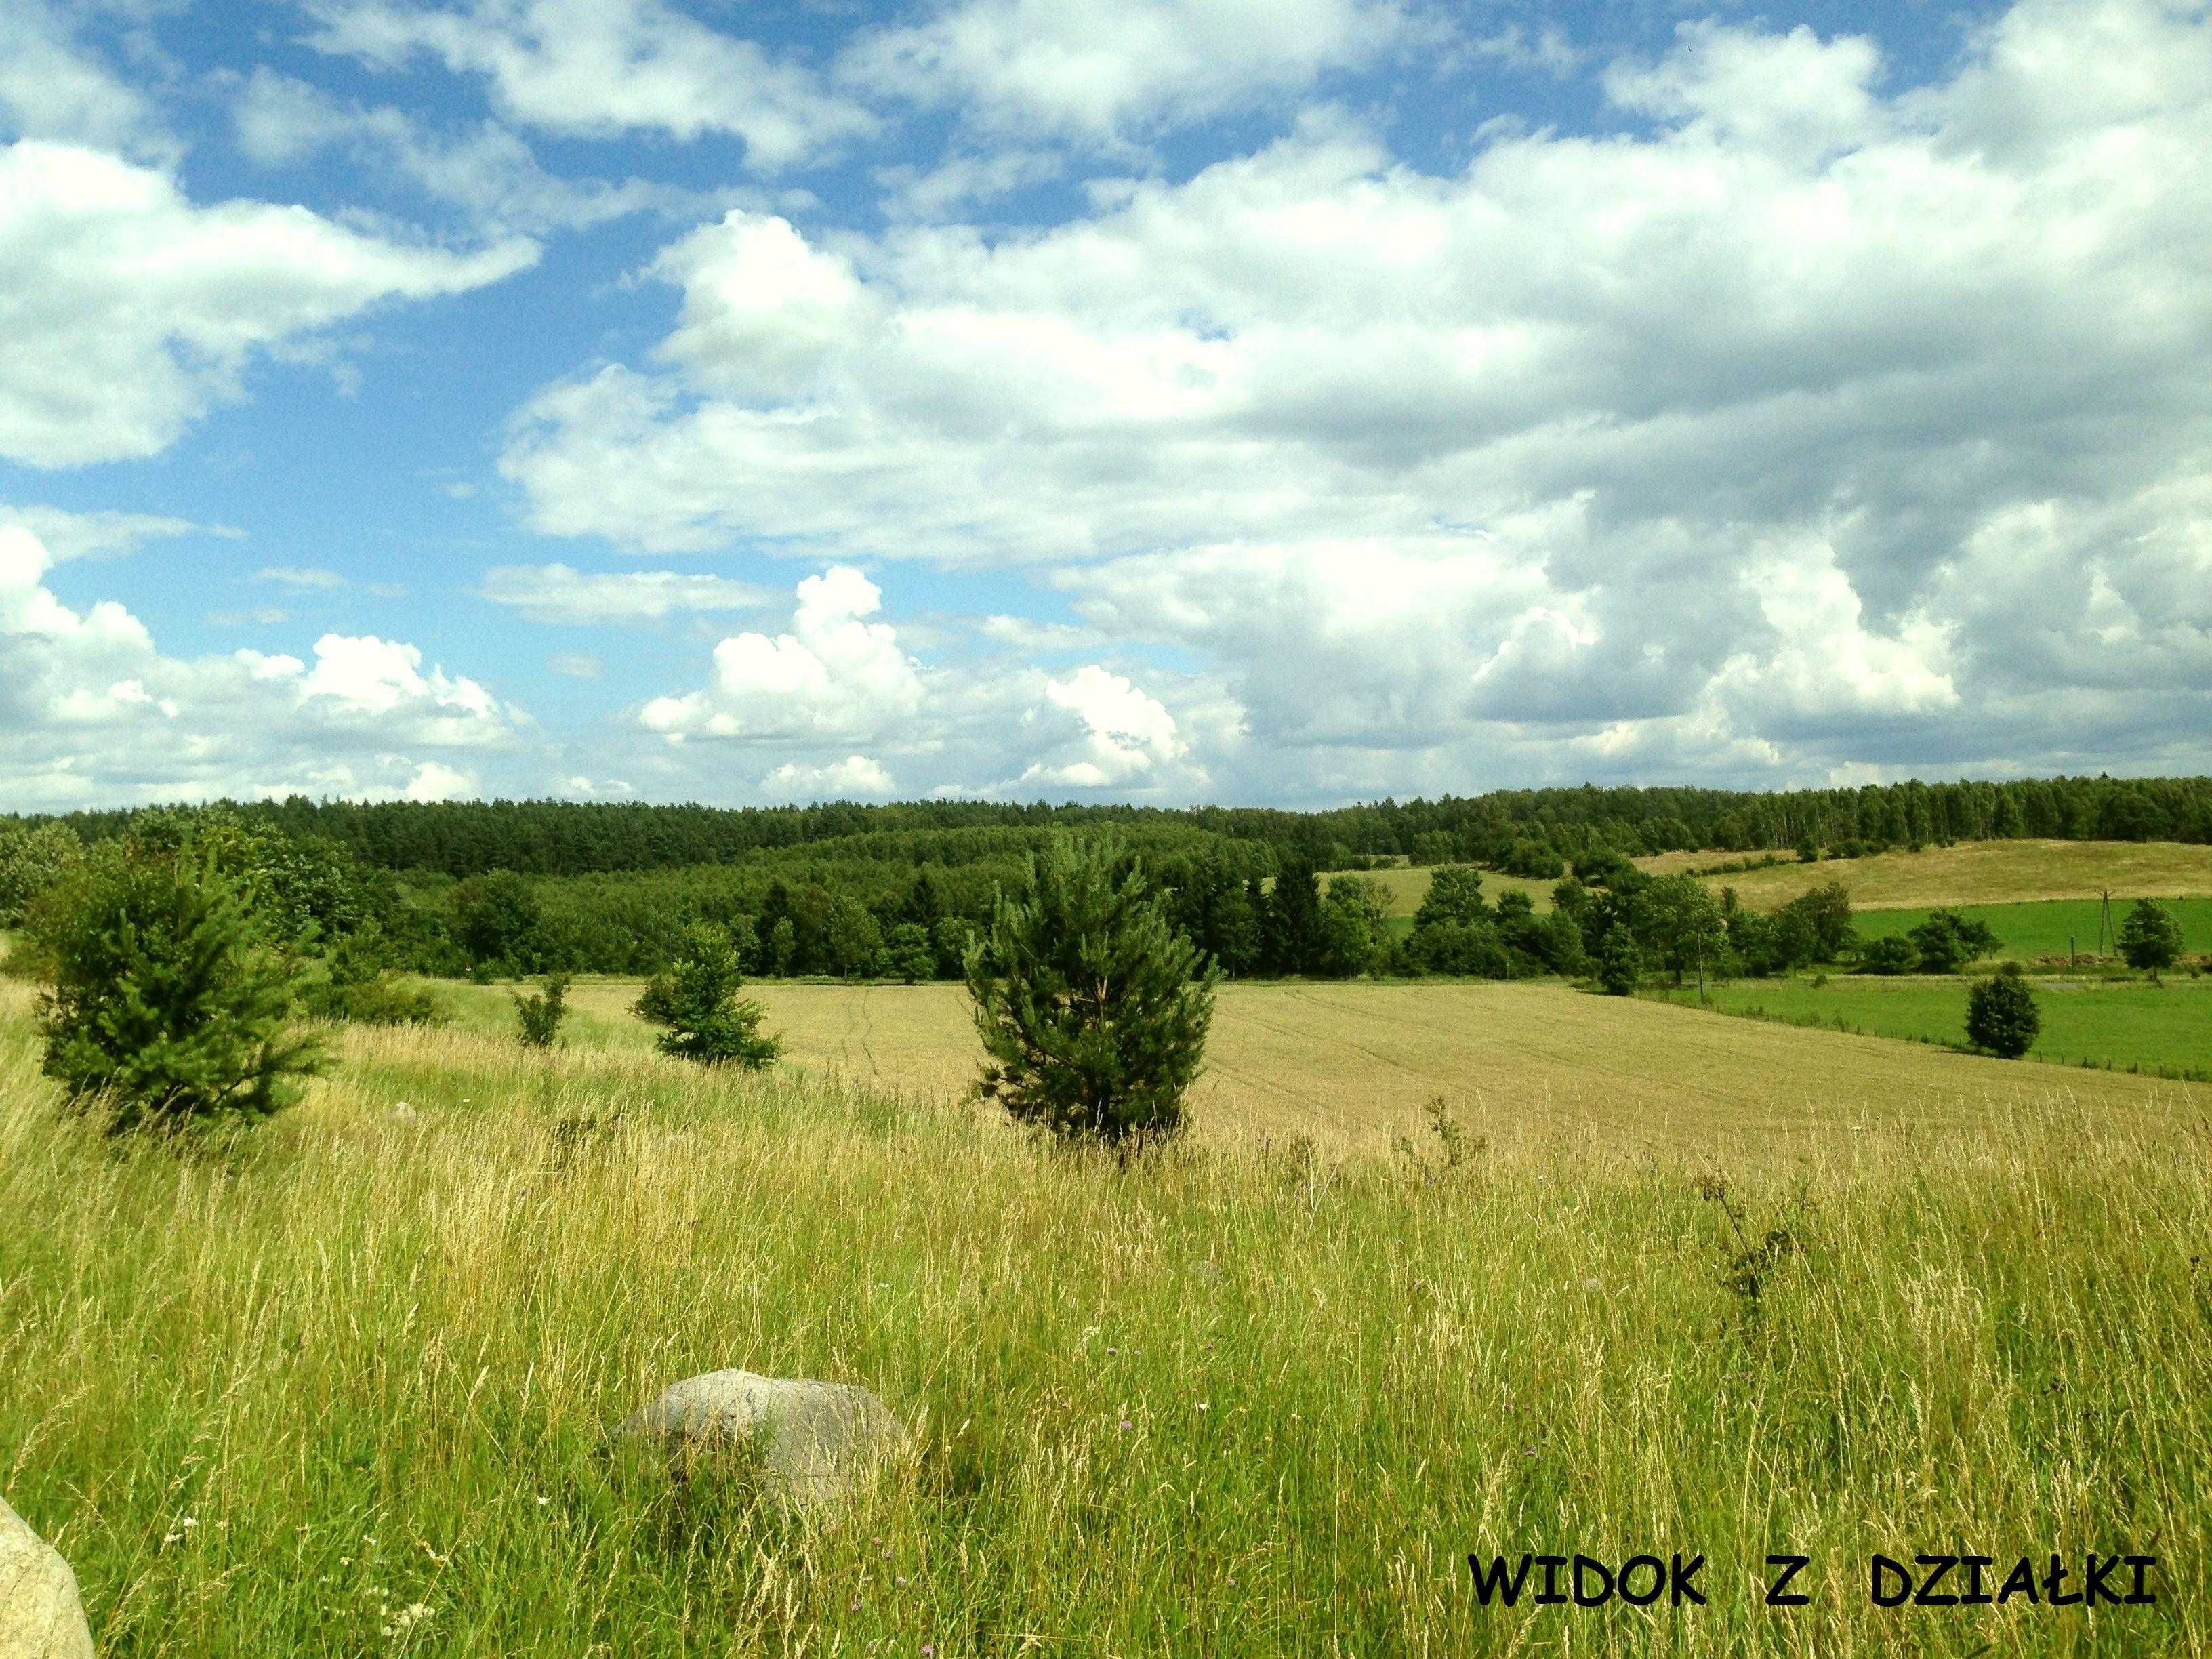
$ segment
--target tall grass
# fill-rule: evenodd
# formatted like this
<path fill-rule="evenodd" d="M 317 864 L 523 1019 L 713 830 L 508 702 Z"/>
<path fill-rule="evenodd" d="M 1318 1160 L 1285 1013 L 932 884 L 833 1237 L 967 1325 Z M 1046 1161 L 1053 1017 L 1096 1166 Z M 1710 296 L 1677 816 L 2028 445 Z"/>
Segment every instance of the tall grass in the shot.
<path fill-rule="evenodd" d="M 2052 1104 L 1941 1145 L 1872 1130 L 1817 1160 L 1701 1167 L 1486 1149 L 1329 1164 L 1295 1144 L 1260 1153 L 1189 1150 L 1127 1167 L 1037 1147 L 986 1115 L 775 1079 L 714 1078 L 639 1052 L 574 1047 L 546 1057 L 471 1032 L 349 1034 L 341 1069 L 302 1107 L 233 1147 L 109 1146 L 63 1117 L 37 1073 L 21 996 L 0 992 L 0 1492 L 73 1561 L 108 1655 L 1243 1654 L 2179 1653 L 2211 1649 L 2212 1188 L 2203 1142 L 2140 1149 Z M 836 1524 L 813 1527 L 615 1453 L 606 1430 L 667 1381 L 720 1365 L 867 1382 L 917 1431 L 913 1455 Z M 1869 1608 L 1868 1553 L 2154 1551 L 2166 1564 L 2154 1608 Z M 1525 1550 L 1708 1554 L 1702 1609 L 1478 1609 L 1463 1556 Z M 1812 1553 L 1808 1607 L 1760 1606 L 1765 1556 Z M 1739 1230 L 1791 1230 L 1747 1289 Z"/>

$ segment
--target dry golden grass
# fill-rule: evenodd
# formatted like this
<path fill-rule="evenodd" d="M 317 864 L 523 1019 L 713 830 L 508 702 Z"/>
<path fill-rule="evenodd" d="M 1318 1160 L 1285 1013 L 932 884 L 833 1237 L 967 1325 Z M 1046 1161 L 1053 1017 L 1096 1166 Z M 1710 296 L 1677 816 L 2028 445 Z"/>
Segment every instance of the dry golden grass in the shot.
<path fill-rule="evenodd" d="M 1423 1135 L 1425 1106 L 1440 1094 L 1469 1127 L 1499 1147 L 1563 1149 L 1604 1158 L 1775 1159 L 1875 1139 L 1893 1146 L 1996 1124 L 2018 1109 L 2077 1114 L 2106 1127 L 2165 1134 L 2212 1103 L 2212 1091 L 2157 1080 L 1978 1058 L 1912 1043 L 1711 1018 L 1650 1001 L 1597 997 L 1550 985 L 1479 982 L 1409 984 L 1231 984 L 1221 988 L 1206 1069 L 1192 1096 L 1193 1127 L 1202 1143 L 1225 1147 L 1310 1137 L 1321 1150 L 1342 1154 L 1388 1152 L 1394 1134 Z M 979 1051 L 960 987 L 763 984 L 748 988 L 767 1007 L 793 1067 L 865 1087 L 941 1102 L 959 1098 L 975 1079 Z M 628 1022 L 635 982 L 594 981 L 574 990 L 571 1001 L 611 1038 Z"/>
<path fill-rule="evenodd" d="M 1127 1165 L 1048 1148 L 986 1115 L 662 1060 L 609 1003 L 555 1054 L 524 1051 L 497 993 L 471 994 L 468 1028 L 334 1033 L 336 1069 L 304 1103 L 234 1145 L 107 1144 L 62 1114 L 38 1066 L 22 987 L 0 989 L 0 1490 L 75 1565 L 104 1652 L 140 1659 L 437 1655 L 441 1659 L 695 1659 L 695 1656 L 1525 1655 L 2156 1658 L 2212 1650 L 2203 1563 L 2212 1557 L 2212 1301 L 2197 1255 L 2212 1218 L 2203 1136 L 2176 1157 L 2154 1094 L 2032 1065 L 2009 1068 L 1524 987 L 1242 988 L 1224 996 L 1215 1112 L 1289 1110 L 1240 1076 L 1253 1054 L 1329 1068 L 1350 1111 L 1450 1062 L 1493 1142 L 1455 1162 L 1435 1135 L 1416 1158 L 1320 1163 L 1189 1146 Z M 607 1431 L 672 1378 L 728 1364 L 867 1382 L 916 1431 L 908 1452 L 838 1525 L 802 1526 L 744 1490 L 612 1454 Z M 1964 1548 L 2001 1555 L 2154 1551 L 2164 1562 L 2154 1607 L 1873 1609 L 1864 1596 L 1868 1553 Z M 1699 1608 L 1478 1607 L 1464 1554 L 1684 1549 L 1710 1557 Z M 778 988 L 772 1000 L 879 1065 L 958 1006 L 945 992 Z M 1729 1208 L 1673 1154 L 1711 1139 L 1697 1114 L 1770 1152 L 1796 1122 L 1837 1124 L 1821 1070 L 1855 1091 L 1868 1135 L 1819 1137 L 1802 1163 L 1724 1162 Z M 1776 1548 L 1810 1554 L 1805 1607 L 1765 1607 L 1763 1561 Z M 1965 1085 L 1958 1135 L 1923 1123 L 1928 1060 Z M 1773 1227 L 1787 1243 L 1745 1267 L 1744 1243 Z M 1569 1099 L 1540 1086 L 1579 1065 L 1589 1088 Z M 1754 1081 L 1687 1090 L 1696 1066 Z"/>
<path fill-rule="evenodd" d="M 1747 905 L 1771 909 L 1821 882 L 1839 881 L 1850 889 L 1855 908 L 1891 908 L 2091 898 L 2108 890 L 2116 899 L 2212 895 L 2212 847 L 2176 843 L 2013 840 L 1977 842 L 1808 865 L 1790 862 L 1777 866 L 1712 876 L 1712 884 L 1733 886 Z M 1704 872 L 1745 855 L 1705 852 L 1667 854 L 1635 860 L 1653 874 Z"/>

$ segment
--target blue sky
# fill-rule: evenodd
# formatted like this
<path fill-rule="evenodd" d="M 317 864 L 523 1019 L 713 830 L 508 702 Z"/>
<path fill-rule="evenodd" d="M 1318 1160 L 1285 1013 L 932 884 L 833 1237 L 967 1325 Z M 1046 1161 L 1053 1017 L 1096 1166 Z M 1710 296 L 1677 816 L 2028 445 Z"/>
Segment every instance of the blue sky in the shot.
<path fill-rule="evenodd" d="M 1401 0 L 1133 0 L 1112 9 L 971 0 L 908 8 L 633 0 L 11 1 L 0 21 L 0 784 L 21 810 L 234 793 L 778 799 L 957 795 L 1309 803 L 1583 779 L 1771 786 L 1933 775 L 2203 770 L 2212 692 L 2212 19 L 2184 0 L 2028 0 L 2015 7 L 1429 6 Z"/>

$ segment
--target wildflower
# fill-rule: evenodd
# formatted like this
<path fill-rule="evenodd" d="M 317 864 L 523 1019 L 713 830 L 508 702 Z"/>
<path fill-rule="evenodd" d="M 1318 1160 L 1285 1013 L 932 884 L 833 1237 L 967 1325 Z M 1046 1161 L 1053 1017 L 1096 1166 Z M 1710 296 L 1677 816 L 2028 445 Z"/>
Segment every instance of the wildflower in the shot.
<path fill-rule="evenodd" d="M 1127 1431 L 1133 1427 L 1131 1419 L 1124 1419 L 1119 1422 L 1119 1428 L 1122 1431 Z"/>
<path fill-rule="evenodd" d="M 402 1636 L 429 1618 L 432 1609 L 426 1604 L 416 1601 L 392 1616 L 391 1620 L 380 1628 L 386 1638 Z"/>
<path fill-rule="evenodd" d="M 1209 1402 L 1199 1401 L 1196 1409 L 1200 1412 L 1207 1412 L 1210 1408 Z"/>
<path fill-rule="evenodd" d="M 549 1506 L 551 1501 L 549 1495 L 539 1494 L 536 1500 L 538 1506 L 542 1507 Z"/>
<path fill-rule="evenodd" d="M 921 1644 L 920 1652 L 923 1659 L 932 1659 L 935 1653 L 934 1644 L 931 1643 L 925 1642 Z"/>
<path fill-rule="evenodd" d="M 179 1523 L 181 1528 L 188 1529 L 197 1527 L 198 1523 L 196 1517 L 188 1516 L 182 1518 Z"/>

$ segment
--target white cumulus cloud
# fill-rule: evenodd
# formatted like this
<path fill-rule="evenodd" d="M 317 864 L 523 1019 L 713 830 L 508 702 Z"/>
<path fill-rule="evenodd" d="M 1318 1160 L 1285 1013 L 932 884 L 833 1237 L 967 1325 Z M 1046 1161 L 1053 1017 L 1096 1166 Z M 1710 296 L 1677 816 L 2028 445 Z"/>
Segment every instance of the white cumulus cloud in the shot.
<path fill-rule="evenodd" d="M 0 148 L 0 457 L 49 468 L 159 454 L 215 402 L 238 394 L 241 374 L 253 356 L 294 346 L 381 301 L 460 293 L 512 275 L 536 258 L 534 244 L 514 240 L 466 254 L 408 245 L 345 228 L 305 210 L 239 200 L 202 208 L 190 202 L 168 173 L 80 147 L 27 141 Z"/>
<path fill-rule="evenodd" d="M 679 321 L 648 361 L 601 365 L 542 392 L 519 417 L 503 461 L 538 528 L 648 550 L 757 543 L 817 558 L 1011 568 L 1067 590 L 1087 621 L 1125 640 L 1190 647 L 1234 753 L 1190 738 L 1192 759 L 1257 790 L 1333 790 L 1690 764 L 1741 781 L 1811 777 L 1901 750 L 1927 769 L 2049 764 L 2104 747 L 2116 763 L 2165 765 L 2202 729 L 2208 637 L 2201 599 L 2212 425 L 2212 26 L 2202 7 L 2152 0 L 2027 0 L 1976 29 L 1948 78 L 1894 92 L 1871 40 L 1697 23 L 1665 54 L 1606 69 L 1619 136 L 1493 129 L 1459 172 L 1421 173 L 1345 118 L 1311 114 L 1280 142 L 1177 179 L 1092 185 L 1091 209 L 1056 227 L 1008 233 L 939 224 L 827 237 L 748 211 L 693 233 L 652 268 L 681 291 Z M 945 53 L 956 22 L 1018 12 L 978 3 L 916 25 Z M 1092 125 L 1138 118 L 1102 94 Z"/>
<path fill-rule="evenodd" d="M 189 659 L 163 654 L 140 619 L 112 600 L 74 610 L 45 586 L 54 557 L 27 528 L 0 525 L 0 786 L 20 807 L 56 809 L 149 799 L 291 793 L 392 795 L 435 787 L 447 794 L 474 787 L 472 775 L 436 754 L 495 754 L 514 747 L 525 720 L 477 682 L 426 664 L 416 647 L 376 637 L 327 634 L 313 643 L 312 660 L 248 650 Z"/>
<path fill-rule="evenodd" d="M 794 62 L 778 60 L 750 40 L 710 27 L 662 0 L 466 0 L 457 5 L 401 4 L 387 0 L 310 0 L 319 26 L 313 42 L 325 51 L 356 58 L 374 69 L 398 70 L 423 57 L 486 80 L 495 105 L 512 120 L 560 132 L 599 136 L 644 128 L 689 140 L 713 132 L 742 138 L 750 164 L 771 170 L 805 161 L 873 130 L 876 121 L 863 106 L 829 88 L 818 73 Z"/>

